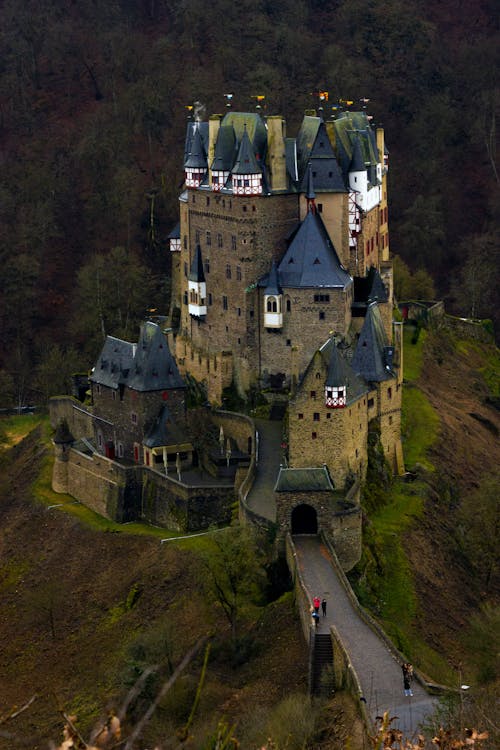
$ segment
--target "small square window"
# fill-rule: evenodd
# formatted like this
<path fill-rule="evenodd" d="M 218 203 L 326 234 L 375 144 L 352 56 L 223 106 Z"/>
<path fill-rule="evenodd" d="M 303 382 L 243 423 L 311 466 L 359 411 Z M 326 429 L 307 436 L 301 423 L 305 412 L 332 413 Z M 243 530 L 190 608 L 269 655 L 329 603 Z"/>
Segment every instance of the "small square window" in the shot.
<path fill-rule="evenodd" d="M 313 418 L 314 421 L 320 421 L 320 414 L 318 413 L 314 413 Z"/>
<path fill-rule="evenodd" d="M 137 419 L 137 414 L 134 412 L 132 412 L 131 415 L 131 420 L 133 424 L 137 424 L 138 418 Z"/>
<path fill-rule="evenodd" d="M 326 417 L 326 419 L 331 419 L 331 412 L 327 412 Z"/>
<path fill-rule="evenodd" d="M 301 420 L 302 420 L 304 416 L 303 413 L 299 413 L 298 415 L 298 419 Z"/>
<path fill-rule="evenodd" d="M 316 392 L 315 390 L 311 390 L 310 393 L 310 398 L 314 400 L 316 399 Z"/>
<path fill-rule="evenodd" d="M 317 439 L 317 434 L 316 432 L 312 432 L 311 436 L 313 440 Z"/>
<path fill-rule="evenodd" d="M 286 345 L 289 346 L 291 346 L 291 339 L 287 339 L 286 341 Z"/>
<path fill-rule="evenodd" d="M 324 311 L 320 311 L 319 314 L 319 320 L 325 320 L 325 313 Z"/>

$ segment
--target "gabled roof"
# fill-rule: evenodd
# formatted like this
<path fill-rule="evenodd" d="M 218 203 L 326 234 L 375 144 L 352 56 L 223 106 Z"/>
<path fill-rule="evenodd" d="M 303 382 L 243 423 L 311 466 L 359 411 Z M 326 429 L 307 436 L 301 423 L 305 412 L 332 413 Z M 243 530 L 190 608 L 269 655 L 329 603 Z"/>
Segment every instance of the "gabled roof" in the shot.
<path fill-rule="evenodd" d="M 190 144 L 190 149 L 184 166 L 187 168 L 202 169 L 207 169 L 207 161 L 206 150 L 203 141 L 201 131 L 199 127 L 195 127 Z"/>
<path fill-rule="evenodd" d="M 334 123 L 337 154 L 344 177 L 355 167 L 354 172 L 376 166 L 379 161 L 375 134 L 365 112 L 344 112 L 339 114 Z M 358 142 L 360 153 L 354 154 L 355 147 Z M 373 176 L 370 172 L 370 182 Z M 351 167 L 354 156 L 355 160 Z"/>
<path fill-rule="evenodd" d="M 308 172 L 310 165 L 313 173 L 316 192 L 346 192 L 346 186 L 324 123 L 320 118 L 312 118 L 306 115 L 297 139 L 297 151 L 299 155 L 299 174 L 301 178 L 301 191 L 304 192 L 307 188 Z"/>
<path fill-rule="evenodd" d="M 233 126 L 237 141 L 240 143 L 243 138 L 243 135 L 246 130 L 254 153 L 259 162 L 264 163 L 267 151 L 267 129 L 260 115 L 254 112 L 249 113 L 233 111 L 226 113 L 221 123 L 221 129 L 225 126 Z"/>
<path fill-rule="evenodd" d="M 295 235 L 278 268 L 280 282 L 282 287 L 289 287 L 296 288 L 303 287 L 347 288 L 352 282 L 352 278 L 342 266 L 321 218 L 318 213 L 308 212 Z"/>
<path fill-rule="evenodd" d="M 163 405 L 161 410 L 153 425 L 144 438 L 143 443 L 146 447 L 153 448 L 159 447 L 185 444 L 189 441 L 186 435 L 180 427 L 174 421 L 166 405 Z"/>
<path fill-rule="evenodd" d="M 274 490 L 276 492 L 324 491 L 333 491 L 334 487 L 326 466 L 311 468 L 285 468 L 281 467 L 278 476 Z"/>
<path fill-rule="evenodd" d="M 190 271 L 188 276 L 188 280 L 198 283 L 202 283 L 205 282 L 205 277 L 200 244 L 198 242 L 196 249 L 192 262 Z"/>
<path fill-rule="evenodd" d="M 258 163 L 253 150 L 246 128 L 245 127 L 235 163 L 231 171 L 234 174 L 240 174 L 244 175 L 251 174 L 262 174 L 262 169 Z"/>
<path fill-rule="evenodd" d="M 235 161 L 237 153 L 237 146 L 236 135 L 233 126 L 231 125 L 221 125 L 218 132 L 215 147 L 214 158 L 211 166 L 211 170 L 229 172 Z"/>
<path fill-rule="evenodd" d="M 356 374 L 360 375 L 368 382 L 378 382 L 395 377 L 392 371 L 386 364 L 385 352 L 388 343 L 379 309 L 376 302 L 372 302 L 368 306 L 365 318 L 351 363 L 352 368 Z"/>
<path fill-rule="evenodd" d="M 150 391 L 176 389 L 186 387 L 180 375 L 166 339 L 158 325 L 148 321 L 141 326 L 141 332 L 134 359 L 127 385 L 134 390 L 143 391 Z"/>
<path fill-rule="evenodd" d="M 133 363 L 136 345 L 111 336 L 107 336 L 100 354 L 90 377 L 90 381 L 98 384 L 117 389 L 120 384 L 126 383 Z"/>
<path fill-rule="evenodd" d="M 305 173 L 312 149 L 321 123 L 321 118 L 313 116 L 307 115 L 303 118 L 301 126 L 296 139 L 298 171 L 301 179 Z"/>

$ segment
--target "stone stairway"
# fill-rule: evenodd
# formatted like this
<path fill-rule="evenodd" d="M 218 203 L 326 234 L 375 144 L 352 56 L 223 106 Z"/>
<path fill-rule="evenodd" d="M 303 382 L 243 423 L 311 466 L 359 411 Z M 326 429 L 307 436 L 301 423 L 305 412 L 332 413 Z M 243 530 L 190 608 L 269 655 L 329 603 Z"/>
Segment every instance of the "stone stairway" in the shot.
<path fill-rule="evenodd" d="M 314 633 L 314 650 L 311 677 L 311 694 L 327 696 L 333 692 L 333 651 L 330 633 Z"/>

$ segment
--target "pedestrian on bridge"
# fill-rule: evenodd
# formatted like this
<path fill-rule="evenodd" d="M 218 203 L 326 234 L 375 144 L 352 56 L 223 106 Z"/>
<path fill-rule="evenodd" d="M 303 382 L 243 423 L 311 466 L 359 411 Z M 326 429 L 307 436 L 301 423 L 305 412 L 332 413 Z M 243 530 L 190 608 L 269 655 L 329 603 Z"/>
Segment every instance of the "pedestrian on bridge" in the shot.
<path fill-rule="evenodd" d="M 326 617 L 327 602 L 325 598 L 323 598 L 321 602 L 321 605 L 323 617 Z"/>
<path fill-rule="evenodd" d="M 411 689 L 411 681 L 413 677 L 413 666 L 409 663 L 405 662 L 402 666 L 403 678 L 404 693 L 406 697 L 412 697 L 413 693 Z"/>

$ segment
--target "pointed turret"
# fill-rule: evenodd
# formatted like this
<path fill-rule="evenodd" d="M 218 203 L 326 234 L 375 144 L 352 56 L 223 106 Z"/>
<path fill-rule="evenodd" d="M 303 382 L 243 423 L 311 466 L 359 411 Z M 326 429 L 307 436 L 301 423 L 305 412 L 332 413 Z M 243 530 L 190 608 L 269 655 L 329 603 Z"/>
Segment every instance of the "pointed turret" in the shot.
<path fill-rule="evenodd" d="M 341 353 L 336 342 L 335 337 L 332 337 L 321 347 L 320 352 L 323 358 L 327 363 L 327 373 L 325 381 L 325 405 L 329 408 L 342 408 L 356 400 L 366 392 L 366 388 L 360 380 L 354 373 L 348 361 Z"/>
<path fill-rule="evenodd" d="M 236 137 L 234 129 L 232 125 L 224 125 L 219 128 L 215 145 L 213 161 L 211 165 L 211 186 L 214 191 L 219 191 L 225 186 L 230 174 L 230 171 L 235 159 Z"/>
<path fill-rule="evenodd" d="M 198 243 L 195 253 L 188 278 L 189 306 L 189 314 L 195 317 L 205 316 L 207 312 L 206 301 L 206 284 L 200 245 Z"/>
<path fill-rule="evenodd" d="M 195 123 L 190 152 L 185 162 L 185 174 L 186 186 L 189 188 L 198 188 L 203 180 L 208 169 L 206 154 L 200 129 L 197 122 Z"/>
<path fill-rule="evenodd" d="M 379 382 L 395 377 L 392 370 L 394 347 L 389 345 L 378 306 L 376 302 L 372 302 L 368 306 L 365 319 L 351 364 L 354 371 L 361 376 L 368 382 Z"/>
<path fill-rule="evenodd" d="M 234 166 L 231 171 L 232 175 L 233 189 L 233 193 L 237 195 L 257 195 L 262 194 L 262 170 L 257 161 L 245 126 L 239 149 L 237 158 Z"/>

